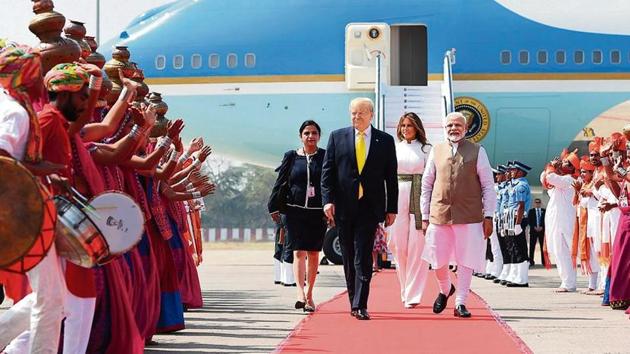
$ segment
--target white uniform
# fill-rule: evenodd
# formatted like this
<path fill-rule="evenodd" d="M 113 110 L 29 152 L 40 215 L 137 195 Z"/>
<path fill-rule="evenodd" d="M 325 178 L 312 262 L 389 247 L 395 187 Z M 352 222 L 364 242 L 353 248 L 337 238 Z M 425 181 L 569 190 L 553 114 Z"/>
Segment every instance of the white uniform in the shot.
<path fill-rule="evenodd" d="M 562 282 L 560 287 L 573 291 L 576 289 L 576 271 L 573 266 L 571 255 L 574 228 L 576 220 L 576 207 L 573 205 L 574 189 L 571 184 L 575 181 L 573 177 L 569 175 L 560 175 L 553 173 L 546 174 L 546 181 L 555 188 L 548 190 L 550 198 L 546 212 L 545 219 L 547 244 L 549 252 L 554 255 L 558 271 Z"/>
<path fill-rule="evenodd" d="M 473 270 L 480 270 L 484 269 L 486 242 L 483 235 L 483 227 L 481 223 L 442 225 L 430 224 L 427 229 L 425 246 L 422 258 L 431 264 L 436 271 L 441 293 L 448 294 L 450 283 L 446 268 L 450 261 L 455 261 L 458 266 L 458 283 L 456 297 L 456 305 L 464 305 L 469 291 L 472 274 Z M 478 179 L 481 187 L 484 217 L 492 218 L 495 212 L 496 204 L 496 194 L 494 188 L 494 180 L 491 167 L 485 149 L 480 146 L 478 154 L 476 167 Z M 429 220 L 431 197 L 436 176 L 436 167 L 432 149 L 428 159 L 422 181 L 421 208 L 423 220 Z M 452 144 L 453 155 L 457 152 L 458 144 Z"/>
<path fill-rule="evenodd" d="M 598 288 L 598 276 L 600 271 L 600 267 L 596 251 L 594 245 L 595 234 L 600 233 L 601 214 L 597 206 L 599 201 L 592 196 L 580 198 L 580 206 L 587 209 L 587 231 L 586 229 L 587 242 L 589 242 L 590 249 L 589 260 L 592 273 L 589 279 L 589 289 L 594 290 Z"/>
<path fill-rule="evenodd" d="M 388 247 L 393 254 L 397 265 L 396 269 L 401 289 L 401 300 L 406 306 L 420 304 L 428 273 L 428 264 L 421 259 L 425 242 L 424 235 L 421 229 L 417 231 L 414 213 L 410 214 L 409 210 L 412 181 L 399 181 L 398 213 L 395 221 L 389 229 Z M 396 149 L 398 165 L 398 174 L 423 174 L 428 153 L 429 146 L 424 147 L 427 152 L 422 151 L 422 145 L 416 140 L 409 143 L 403 140 L 396 145 Z M 420 212 L 419 205 L 415 208 Z"/>
<path fill-rule="evenodd" d="M 67 290 L 54 243 L 44 259 L 27 274 L 33 292 L 20 301 L 0 316 L 0 348 L 8 346 L 10 342 L 23 332 L 29 331 L 30 335 L 27 341 L 20 346 L 30 353 L 57 353 L 61 324 L 64 314 L 64 294 Z M 0 148 L 19 160 L 23 160 L 29 129 L 29 118 L 25 109 L 0 89 Z M 5 352 L 10 353 L 10 348 L 6 348 Z"/>

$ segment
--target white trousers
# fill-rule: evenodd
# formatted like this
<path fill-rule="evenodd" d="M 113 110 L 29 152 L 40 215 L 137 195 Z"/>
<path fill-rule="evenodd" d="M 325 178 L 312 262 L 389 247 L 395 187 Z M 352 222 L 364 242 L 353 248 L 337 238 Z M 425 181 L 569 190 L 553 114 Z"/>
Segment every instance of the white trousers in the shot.
<path fill-rule="evenodd" d="M 426 240 L 422 258 L 432 265 L 433 269 L 437 269 L 447 265 L 453 260 L 459 266 L 464 266 L 473 269 L 473 271 L 478 271 L 483 269 L 485 260 L 485 250 L 486 242 L 483 236 L 482 223 L 468 224 L 442 225 L 429 224 L 426 234 Z"/>
<path fill-rule="evenodd" d="M 595 248 L 593 239 L 589 237 L 588 242 L 590 242 L 590 259 L 589 261 L 592 273 L 589 277 L 589 288 L 594 290 L 598 288 L 598 276 L 601 269 Z"/>
<path fill-rule="evenodd" d="M 508 277 L 511 273 L 511 269 L 512 271 L 513 264 L 503 264 L 502 270 L 498 278 L 501 280 L 508 280 Z"/>
<path fill-rule="evenodd" d="M 493 257 L 493 261 L 488 261 L 486 267 L 485 273 L 497 277 L 501 274 L 503 266 L 503 259 L 497 234 L 495 229 L 490 237 L 491 250 Z"/>
<path fill-rule="evenodd" d="M 64 293 L 67 292 L 64 278 L 54 244 L 40 263 L 30 271 L 27 274 L 33 292 L 24 298 L 0 316 L 0 348 L 8 346 L 11 341 L 27 330 L 30 331 L 27 348 L 28 353 L 57 353 L 61 326 L 61 322 L 64 316 Z"/>
<path fill-rule="evenodd" d="M 274 258 L 274 282 L 281 282 L 282 280 L 282 262 Z"/>
<path fill-rule="evenodd" d="M 424 290 L 429 269 L 428 263 L 422 259 L 422 255 L 425 242 L 423 231 L 415 229 L 415 217 L 412 213 L 406 215 L 399 215 L 389 229 L 388 247 L 394 256 L 397 265 L 396 269 L 401 290 L 401 301 L 406 305 L 419 304 Z"/>
<path fill-rule="evenodd" d="M 67 316 L 64 325 L 64 337 L 63 354 L 85 353 L 86 352 L 90 335 L 95 308 L 96 298 L 82 298 L 74 295 L 68 291 L 66 299 Z"/>
<path fill-rule="evenodd" d="M 295 282 L 294 274 L 293 269 L 293 265 L 292 263 L 282 262 L 281 267 L 281 280 L 283 284 L 294 284 Z"/>
<path fill-rule="evenodd" d="M 561 283 L 560 287 L 572 290 L 576 290 L 576 279 L 577 275 L 576 271 L 573 267 L 571 256 L 571 246 L 567 244 L 566 238 L 560 233 L 548 234 L 549 240 L 553 245 L 552 248 L 556 262 L 558 272 L 561 279 Z"/>
<path fill-rule="evenodd" d="M 529 261 L 525 261 L 517 264 L 511 264 L 510 270 L 506 280 L 513 283 L 518 284 L 527 284 L 528 282 Z"/>

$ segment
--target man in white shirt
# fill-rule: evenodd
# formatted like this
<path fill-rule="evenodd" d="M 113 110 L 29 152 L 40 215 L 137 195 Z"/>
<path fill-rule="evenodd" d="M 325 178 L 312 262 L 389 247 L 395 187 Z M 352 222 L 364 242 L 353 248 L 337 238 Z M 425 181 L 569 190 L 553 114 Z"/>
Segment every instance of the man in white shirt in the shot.
<path fill-rule="evenodd" d="M 548 192 L 550 199 L 547 206 L 545 218 L 547 245 L 550 253 L 554 256 L 562 284 L 555 291 L 561 293 L 572 292 L 576 290 L 576 270 L 573 265 L 571 254 L 574 228 L 576 220 L 576 209 L 573 203 L 574 195 L 573 184 L 575 180 L 572 175 L 579 166 L 579 159 L 575 153 L 570 153 L 564 160 L 556 159 L 550 163 L 555 169 L 551 172 L 544 171 L 541 175 L 541 182 L 550 188 Z"/>
<path fill-rule="evenodd" d="M 0 317 L 0 347 L 7 353 L 11 353 L 14 348 L 28 348 L 29 353 L 57 353 L 61 324 L 63 317 L 63 298 L 66 287 L 54 243 L 47 254 L 40 263 L 27 273 L 33 292 L 5 312 Z M 28 155 L 34 150 L 29 151 L 29 132 L 31 132 L 31 124 L 37 124 L 28 113 L 33 109 L 29 106 L 33 97 L 23 96 L 37 89 L 39 84 L 43 87 L 39 54 L 23 48 L 9 48 L 0 52 L 0 156 L 10 157 L 19 160 L 36 175 L 46 175 L 63 167 L 42 161 L 32 160 Z M 29 343 L 9 343 L 23 332 L 30 329 Z M 13 97 L 23 97 L 24 101 L 18 101 Z M 14 79 L 19 76 L 19 80 Z"/>
<path fill-rule="evenodd" d="M 422 181 L 421 205 L 423 230 L 426 230 L 426 242 L 422 258 L 431 264 L 435 272 L 439 284 L 440 292 L 433 306 L 434 313 L 441 313 L 447 305 L 447 300 L 456 290 L 449 280 L 448 267 L 450 261 L 456 261 L 458 269 L 458 283 L 454 316 L 459 317 L 471 317 L 470 313 L 465 306 L 473 271 L 483 269 L 486 240 L 493 232 L 493 217 L 496 206 L 496 197 L 491 166 L 484 148 L 465 139 L 466 117 L 457 111 L 446 116 L 446 130 L 448 142 L 436 144 L 429 155 Z"/>

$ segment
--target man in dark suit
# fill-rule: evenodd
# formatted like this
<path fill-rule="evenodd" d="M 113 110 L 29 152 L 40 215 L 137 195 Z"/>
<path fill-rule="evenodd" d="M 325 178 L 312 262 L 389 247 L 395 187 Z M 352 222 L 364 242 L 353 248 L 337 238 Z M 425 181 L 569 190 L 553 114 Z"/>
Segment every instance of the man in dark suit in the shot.
<path fill-rule="evenodd" d="M 534 207 L 528 211 L 528 222 L 530 229 L 529 261 L 532 266 L 535 264 L 534 259 L 534 255 L 536 244 L 536 242 L 539 242 L 541 253 L 541 262 L 544 266 L 545 264 L 543 253 L 544 236 L 545 228 L 545 213 L 546 209 L 541 207 L 541 199 L 536 198 L 534 202 Z"/>
<path fill-rule="evenodd" d="M 395 145 L 392 136 L 371 126 L 374 107 L 370 98 L 355 98 L 350 104 L 350 111 L 352 126 L 334 131 L 330 135 L 322 170 L 322 196 L 325 214 L 331 224 L 337 226 L 343 257 L 344 269 L 351 308 L 351 314 L 360 320 L 370 320 L 367 308 L 370 282 L 372 275 L 372 253 L 376 229 L 379 222 L 385 221 L 385 226 L 391 225 L 396 218 L 398 197 L 397 164 Z"/>

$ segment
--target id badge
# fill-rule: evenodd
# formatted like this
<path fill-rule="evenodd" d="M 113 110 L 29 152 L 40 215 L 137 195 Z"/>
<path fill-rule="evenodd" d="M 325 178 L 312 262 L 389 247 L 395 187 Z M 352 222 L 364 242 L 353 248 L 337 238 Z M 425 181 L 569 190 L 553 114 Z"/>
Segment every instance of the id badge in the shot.
<path fill-rule="evenodd" d="M 307 189 L 307 197 L 310 198 L 315 197 L 315 187 L 313 186 L 309 186 Z"/>
<path fill-rule="evenodd" d="M 622 207 L 628 207 L 628 201 L 627 196 L 621 196 L 619 199 L 619 206 Z"/>

